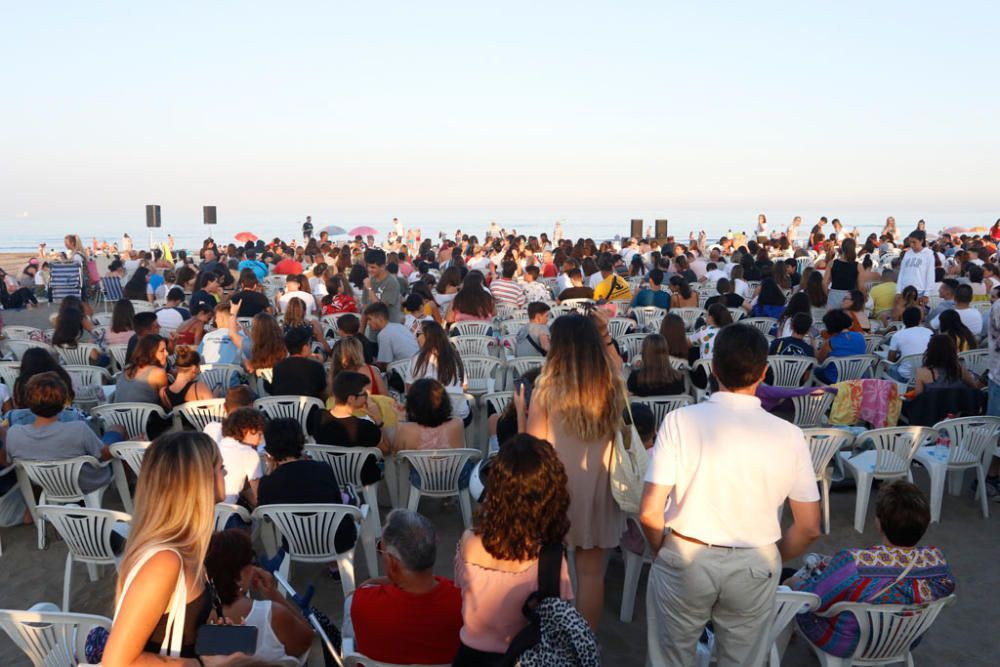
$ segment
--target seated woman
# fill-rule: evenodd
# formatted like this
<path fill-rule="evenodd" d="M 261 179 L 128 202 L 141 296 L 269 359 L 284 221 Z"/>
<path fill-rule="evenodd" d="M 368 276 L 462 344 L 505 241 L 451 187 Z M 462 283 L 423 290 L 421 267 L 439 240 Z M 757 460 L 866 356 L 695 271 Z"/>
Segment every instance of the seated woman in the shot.
<path fill-rule="evenodd" d="M 670 308 L 696 308 L 699 304 L 699 297 L 698 293 L 691 289 L 689 281 L 680 275 L 674 275 L 669 279 L 669 284 L 671 295 Z"/>
<path fill-rule="evenodd" d="M 168 385 L 169 379 L 165 370 L 168 355 L 165 339 L 155 334 L 147 334 L 138 341 L 131 357 L 130 362 L 118 377 L 114 397 L 114 403 L 136 402 L 153 404 L 169 409 L 161 400 L 161 391 Z M 146 438 L 152 439 L 168 428 L 171 422 L 161 420 L 157 415 L 151 415 Z"/>
<path fill-rule="evenodd" d="M 307 317 L 306 303 L 298 298 L 291 298 L 285 307 L 282 325 L 285 336 L 293 329 L 300 329 L 307 332 L 312 340 L 320 345 L 326 355 L 330 354 L 330 347 L 324 335 L 319 321 Z"/>
<path fill-rule="evenodd" d="M 107 345 L 120 344 L 127 344 L 129 340 L 134 334 L 134 324 L 135 312 L 133 304 L 128 299 L 120 299 L 115 304 L 112 313 L 112 320 L 110 328 L 105 331 L 104 337 L 104 341 Z"/>
<path fill-rule="evenodd" d="M 191 317 L 181 323 L 175 331 L 175 345 L 181 345 L 198 346 L 201 342 L 206 332 L 206 325 L 212 321 L 214 314 L 214 309 L 204 302 L 194 307 L 191 311 Z"/>
<path fill-rule="evenodd" d="M 218 274 L 213 271 L 203 271 L 197 274 L 194 291 L 192 294 L 189 304 L 191 309 L 194 309 L 196 305 L 203 303 L 209 305 L 213 310 L 220 301 L 223 291 L 223 287 Z"/>
<path fill-rule="evenodd" d="M 484 284 L 484 276 L 480 271 L 472 270 L 466 275 L 459 290 L 447 312 L 446 320 L 450 323 L 455 323 L 470 320 L 492 320 L 495 314 L 495 304 L 492 294 L 486 288 Z"/>
<path fill-rule="evenodd" d="M 865 548 L 850 548 L 823 559 L 814 567 L 805 567 L 784 583 L 794 589 L 814 593 L 820 597 L 820 605 L 815 611 L 797 615 L 796 619 L 802 633 L 817 647 L 834 656 L 847 657 L 853 654 L 859 640 L 859 627 L 855 616 L 849 612 L 833 617 L 817 616 L 837 602 L 847 601 L 874 604 L 920 604 L 943 598 L 955 591 L 955 577 L 938 547 L 917 547 L 930 522 L 930 508 L 926 497 L 914 484 L 901 480 L 885 483 L 879 491 L 875 505 L 876 521 L 883 544 Z"/>
<path fill-rule="evenodd" d="M 326 279 L 326 286 L 327 294 L 322 299 L 322 315 L 346 313 L 358 313 L 358 308 L 350 284 L 343 275 L 337 274 Z"/>
<path fill-rule="evenodd" d="M 150 284 L 150 272 L 148 268 L 144 267 L 139 267 L 135 271 L 131 278 L 123 287 L 123 298 L 129 300 L 152 302 L 154 298 L 153 290 Z"/>
<path fill-rule="evenodd" d="M 684 373 L 674 367 L 671 363 L 670 351 L 666 340 L 661 334 L 650 334 L 642 341 L 641 356 L 641 364 L 630 373 L 627 382 L 628 391 L 635 396 L 654 396 L 683 394 L 686 389 Z"/>
<path fill-rule="evenodd" d="M 850 330 L 853 319 L 842 310 L 834 309 L 829 311 L 824 315 L 823 320 L 826 330 L 824 334 L 825 340 L 816 353 L 817 363 L 822 364 L 830 357 L 839 357 L 863 355 L 867 352 L 863 334 Z M 832 384 L 837 382 L 837 368 L 831 364 L 824 368 L 816 368 L 816 375 L 825 383 Z"/>
<path fill-rule="evenodd" d="M 714 340 L 716 335 L 721 328 L 733 323 L 732 317 L 728 309 L 722 303 L 716 303 L 709 307 L 706 314 L 706 325 L 693 334 L 689 339 L 691 345 L 698 348 L 699 358 L 709 360 L 713 358 Z"/>
<path fill-rule="evenodd" d="M 411 361 L 409 372 L 404 380 L 407 389 L 419 378 L 429 378 L 437 380 L 445 387 L 451 402 L 453 416 L 463 421 L 464 426 L 468 426 L 472 420 L 472 414 L 464 389 L 465 373 L 461 358 L 441 326 L 432 320 L 422 321 L 416 333 L 420 349 Z"/>
<path fill-rule="evenodd" d="M 206 400 L 215 398 L 211 388 L 200 379 L 200 368 L 201 358 L 196 349 L 188 346 L 177 346 L 174 365 L 176 372 L 175 379 L 161 390 L 161 403 L 168 409 L 172 409 L 190 401 Z"/>
<path fill-rule="evenodd" d="M 978 340 L 976 336 L 963 322 L 958 312 L 953 309 L 947 309 L 938 316 L 939 332 L 952 338 L 956 346 L 957 352 L 963 352 L 978 348 Z"/>
<path fill-rule="evenodd" d="M 927 390 L 969 387 L 977 390 L 982 386 L 960 362 L 954 341 L 948 334 L 936 334 L 929 339 L 927 348 L 923 356 L 922 366 L 916 371 L 916 385 L 912 395 L 919 395 Z"/>
<path fill-rule="evenodd" d="M 460 541 L 454 561 L 455 582 L 462 592 L 463 603 L 459 650 L 452 664 L 457 667 L 490 664 L 500 658 L 509 647 L 512 638 L 529 623 L 522 612 L 525 599 L 538 588 L 538 563 L 544 545 L 561 545 L 569 529 L 567 476 L 561 462 L 552 447 L 546 441 L 521 433 L 503 444 L 497 456 L 493 458 L 486 477 L 484 498 L 478 510 L 474 529 L 465 531 Z M 563 558 L 559 578 L 561 599 L 572 599 L 573 593 L 566 563 Z M 523 502 L 528 497 L 533 499 L 532 503 Z"/>
<path fill-rule="evenodd" d="M 461 419 L 452 418 L 452 405 L 449 396 L 442 382 L 429 378 L 417 379 L 406 393 L 406 420 L 398 425 L 394 447 L 397 451 L 410 450 L 456 449 L 465 447 L 464 428 Z M 461 473 L 459 483 L 462 488 L 467 487 L 473 463 L 469 461 Z M 410 480 L 412 484 L 420 489 L 420 477 L 411 469 Z"/>
<path fill-rule="evenodd" d="M 366 375 L 350 371 L 344 371 L 334 376 L 332 388 L 333 407 L 329 410 L 319 411 L 310 416 L 312 433 L 316 443 L 346 447 L 376 447 L 384 454 L 390 454 L 390 445 L 381 420 L 382 411 L 372 402 L 368 392 L 371 383 Z M 383 478 L 375 457 L 369 457 L 362 466 L 361 481 L 365 486 Z"/>
<path fill-rule="evenodd" d="M 0 303 L 4 308 L 15 309 L 25 307 L 30 309 L 37 306 L 38 302 L 33 289 L 21 286 L 15 277 L 8 274 L 0 267 Z"/>
<path fill-rule="evenodd" d="M 343 504 L 345 500 L 341 490 L 341 484 L 328 464 L 306 458 L 304 454 L 305 439 L 298 420 L 290 418 L 278 418 L 268 422 L 264 432 L 267 472 L 259 481 L 257 489 L 257 506 L 292 503 L 318 504 Z M 345 517 L 335 532 L 334 545 L 336 551 L 341 554 L 354 546 L 358 533 L 351 517 Z"/>
<path fill-rule="evenodd" d="M 53 346 L 68 348 L 76 348 L 83 338 L 85 331 L 83 327 L 84 316 L 82 311 L 74 308 L 69 308 L 62 312 L 57 321 L 57 325 L 52 335 L 51 342 Z M 92 349 L 88 357 L 89 363 L 107 367 L 111 363 L 111 358 L 97 349 Z"/>
<path fill-rule="evenodd" d="M 233 624 L 257 627 L 257 644 L 251 658 L 263 661 L 297 660 L 310 648 L 314 635 L 311 625 L 297 606 L 278 591 L 273 575 L 254 565 L 254 553 L 249 532 L 238 529 L 230 529 L 213 533 L 205 560 L 206 572 L 221 603 L 224 617 Z"/>
<path fill-rule="evenodd" d="M 357 337 L 351 336 L 342 338 L 336 342 L 332 349 L 331 358 L 331 385 L 334 378 L 342 371 L 354 371 L 367 376 L 371 380 L 370 393 L 376 396 L 388 396 L 388 389 L 380 371 L 371 364 L 365 362 L 363 343 Z M 332 407 L 332 405 L 328 403 L 328 407 Z"/>
<path fill-rule="evenodd" d="M 861 333 L 869 333 L 871 330 L 871 324 L 869 320 L 864 294 L 859 290 L 850 290 L 842 302 L 841 307 L 844 311 L 852 320 L 851 331 L 855 331 Z"/>
<path fill-rule="evenodd" d="M 921 303 L 918 292 L 914 286 L 908 285 L 903 289 L 901 293 L 896 295 L 894 305 L 888 316 L 883 316 L 883 325 L 890 321 L 902 321 L 905 310 L 911 307 L 918 307 L 926 316 L 926 311 Z"/>
<path fill-rule="evenodd" d="M 489 452 L 496 452 L 499 448 L 499 443 L 504 442 L 518 434 L 524 432 L 526 428 L 528 412 L 534 383 L 542 369 L 538 367 L 527 371 L 516 381 L 512 399 L 500 413 L 491 414 L 488 418 Z"/>
<path fill-rule="evenodd" d="M 784 293 L 773 279 L 768 277 L 763 279 L 760 286 L 758 294 L 754 301 L 750 311 L 750 317 L 768 317 L 776 319 L 780 319 L 785 308 L 786 300 Z"/>
<path fill-rule="evenodd" d="M 241 349 L 246 369 L 251 372 L 261 369 L 272 369 L 278 362 L 287 357 L 287 350 L 282 329 L 275 318 L 269 314 L 262 312 L 254 316 L 253 325 L 250 331 L 249 337 L 242 337 Z M 230 319 L 230 329 L 234 328 Z"/>

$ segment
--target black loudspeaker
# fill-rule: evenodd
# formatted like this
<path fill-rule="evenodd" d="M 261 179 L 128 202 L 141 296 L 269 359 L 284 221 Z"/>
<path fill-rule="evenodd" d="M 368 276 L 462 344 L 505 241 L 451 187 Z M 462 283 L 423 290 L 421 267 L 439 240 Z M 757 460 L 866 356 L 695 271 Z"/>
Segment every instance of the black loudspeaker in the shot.
<path fill-rule="evenodd" d="M 216 206 L 203 206 L 203 219 L 205 225 L 213 225 L 217 224 L 217 213 Z"/>
<path fill-rule="evenodd" d="M 655 222 L 655 234 L 656 238 L 660 239 L 664 239 L 668 237 L 668 219 L 656 219 Z"/>
<path fill-rule="evenodd" d="M 161 228 L 161 209 L 160 205 L 146 205 L 146 224 L 148 228 Z"/>
<path fill-rule="evenodd" d="M 639 239 L 643 238 L 643 219 L 631 219 L 631 233 L 629 237 Z"/>

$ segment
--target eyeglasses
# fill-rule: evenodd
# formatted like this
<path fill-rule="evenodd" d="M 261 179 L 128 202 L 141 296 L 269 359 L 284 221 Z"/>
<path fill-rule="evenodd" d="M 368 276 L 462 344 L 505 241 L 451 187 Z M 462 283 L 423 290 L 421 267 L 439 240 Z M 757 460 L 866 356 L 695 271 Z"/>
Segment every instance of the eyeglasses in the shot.
<path fill-rule="evenodd" d="M 392 553 L 387 550 L 384 546 L 382 539 L 381 538 L 376 541 L 376 553 L 380 555 L 385 555 L 391 558 L 397 558 Z"/>

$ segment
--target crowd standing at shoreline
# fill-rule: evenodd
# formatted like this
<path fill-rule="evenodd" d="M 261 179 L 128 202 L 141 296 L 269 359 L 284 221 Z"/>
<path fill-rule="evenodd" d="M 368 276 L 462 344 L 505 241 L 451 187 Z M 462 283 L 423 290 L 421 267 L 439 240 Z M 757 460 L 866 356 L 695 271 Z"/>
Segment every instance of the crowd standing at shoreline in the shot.
<path fill-rule="evenodd" d="M 194 253 L 165 244 L 140 251 L 126 235 L 120 248 L 85 245 L 68 235 L 65 254 L 45 250 L 17 277 L 3 275 L 3 306 L 16 309 L 46 296 L 46 264 L 68 261 L 80 265 L 83 293 L 62 299 L 51 330 L 26 335 L 40 347 L 22 354 L 14 383 L 0 385 L 0 401 L 10 423 L 0 461 L 110 456 L 108 446 L 126 437 L 153 441 L 143 461 L 118 589 L 118 613 L 104 652 L 103 665 L 143 664 L 143 653 L 174 650 L 189 664 L 226 664 L 227 657 L 194 656 L 197 628 L 212 616 L 255 619 L 260 660 L 300 655 L 312 636 L 298 609 L 278 601 L 270 575 L 254 566 L 243 521 L 213 536 L 214 502 L 239 503 L 250 511 L 273 503 L 363 503 L 327 466 L 304 455 L 307 437 L 321 444 L 379 449 L 359 472 L 365 485 L 384 477 L 381 461 L 412 451 L 482 449 L 488 463 L 462 465 L 458 488 L 477 488 L 478 507 L 454 557 L 454 578 L 435 577 L 436 532 L 425 516 L 401 508 L 388 515 L 379 545 L 379 568 L 346 599 L 345 634 L 370 659 L 413 664 L 499 665 L 529 621 L 520 610 L 532 591 L 574 602 L 580 614 L 553 617 L 567 633 L 558 649 L 589 656 L 604 607 L 604 565 L 607 551 L 620 548 L 653 555 L 649 589 L 655 615 L 648 639 L 653 664 L 687 665 L 708 648 L 706 625 L 720 665 L 763 664 L 770 648 L 767 631 L 779 582 L 820 596 L 820 607 L 794 621 L 815 648 L 843 658 L 858 648 L 857 622 L 822 614 L 836 602 L 927 603 L 950 596 L 956 585 L 941 551 L 918 544 L 932 517 L 931 501 L 906 480 L 882 484 L 875 506 L 883 543 L 807 559 L 801 570 L 783 572 L 782 563 L 803 555 L 820 532 L 820 497 L 807 440 L 795 397 L 817 395 L 805 382 L 835 386 L 830 423 L 893 427 L 901 414 L 927 427 L 954 415 L 1000 417 L 1000 320 L 997 254 L 1000 220 L 988 231 L 929 236 L 922 221 L 903 236 L 890 217 L 881 233 L 860 238 L 823 217 L 804 235 L 797 217 L 784 232 L 772 232 L 762 214 L 751 238 L 625 239 L 620 243 L 531 235 L 507 234 L 493 222 L 483 237 L 461 234 L 432 241 L 396 221 L 383 244 L 371 236 L 338 242 L 306 220 L 303 243 L 249 239 L 220 246 L 210 238 Z M 86 411 L 68 404 L 100 398 L 103 391 L 116 402 L 149 404 L 166 413 L 200 400 L 221 399 L 225 416 L 203 428 L 151 416 L 141 435 L 79 428 Z M 612 493 L 619 443 L 649 449 L 644 489 L 633 488 L 634 508 Z M 309 396 L 320 404 L 301 423 L 269 418 L 253 401 L 264 395 Z M 83 363 L 118 371 L 113 392 L 73 379 L 45 348 L 64 358 L 83 348 Z M 536 359 L 512 378 L 488 377 L 485 390 L 507 390 L 507 407 L 487 410 L 479 366 Z M 183 636 L 172 644 L 163 627 L 175 588 L 189 601 Z M 778 384 L 774 358 L 810 360 L 789 383 Z M 354 524 L 345 518 L 332 541 L 342 554 L 360 539 Z M 982 494 L 998 497 L 997 459 L 991 459 Z M 857 378 L 836 361 L 873 356 Z M 664 415 L 650 410 L 647 397 L 680 401 Z M 164 509 L 163 497 L 191 497 L 192 507 Z M 777 512 L 788 500 L 793 520 L 783 531 Z M 481 442 L 474 415 L 487 411 L 486 438 Z M 102 276 L 92 261 L 102 251 L 112 257 Z M 221 609 L 213 607 L 206 569 L 220 594 Z M 221 366 L 238 371 L 221 380 L 207 372 Z M 989 343 L 975 368 L 970 361 L 984 339 Z M 414 468 L 409 483 L 426 484 Z M 102 319 L 98 300 L 113 312 Z"/>

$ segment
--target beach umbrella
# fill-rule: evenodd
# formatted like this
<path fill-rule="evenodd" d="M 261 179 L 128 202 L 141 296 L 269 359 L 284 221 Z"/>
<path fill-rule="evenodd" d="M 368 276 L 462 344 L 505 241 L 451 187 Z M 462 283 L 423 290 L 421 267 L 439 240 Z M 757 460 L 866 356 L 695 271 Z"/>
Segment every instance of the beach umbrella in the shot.
<path fill-rule="evenodd" d="M 325 232 L 331 236 L 335 236 L 342 235 L 347 233 L 347 231 L 341 227 L 336 225 L 330 225 L 321 229 L 319 233 Z"/>
<path fill-rule="evenodd" d="M 947 228 L 942 231 L 943 234 L 947 234 L 951 235 L 967 233 L 970 231 L 968 228 L 959 226 L 953 226 Z"/>
<path fill-rule="evenodd" d="M 980 226 L 970 228 L 969 232 L 975 234 L 979 234 L 988 233 L 990 229 Z"/>
<path fill-rule="evenodd" d="M 237 241 L 244 243 L 248 241 L 252 242 L 256 242 L 259 238 L 257 236 L 249 232 L 244 231 L 236 234 L 234 238 Z"/>
<path fill-rule="evenodd" d="M 349 231 L 348 234 L 351 236 L 369 236 L 367 235 L 377 236 L 379 231 L 369 226 L 359 226 Z"/>

